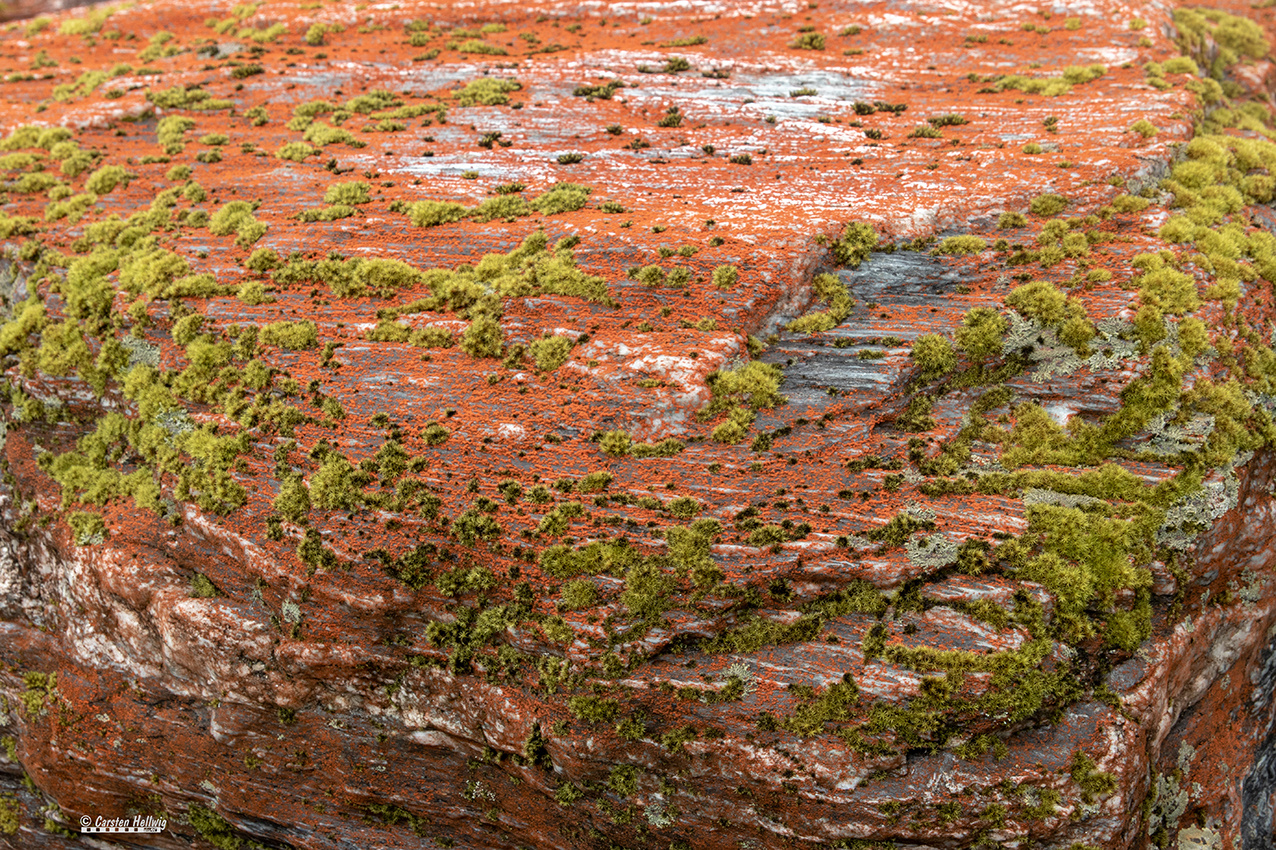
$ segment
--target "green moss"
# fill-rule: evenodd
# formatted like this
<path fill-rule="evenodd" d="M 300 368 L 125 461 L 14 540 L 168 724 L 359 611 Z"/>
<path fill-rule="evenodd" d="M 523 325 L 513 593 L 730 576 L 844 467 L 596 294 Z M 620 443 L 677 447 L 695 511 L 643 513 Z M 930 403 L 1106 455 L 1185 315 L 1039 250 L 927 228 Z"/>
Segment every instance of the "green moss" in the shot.
<path fill-rule="evenodd" d="M 841 681 L 830 684 L 817 698 L 805 701 L 799 705 L 792 716 L 781 722 L 782 727 L 801 737 L 811 737 L 822 732 L 826 722 L 846 721 L 849 717 L 851 708 L 859 699 L 858 687 L 849 673 L 844 673 Z"/>
<path fill-rule="evenodd" d="M 0 835 L 14 835 L 20 827 L 21 805 L 16 797 L 7 795 L 0 795 Z"/>
<path fill-rule="evenodd" d="M 361 181 L 351 181 L 343 183 L 335 183 L 328 186 L 325 193 L 324 200 L 325 204 L 348 205 L 358 205 L 367 203 L 371 200 L 369 184 Z"/>
<path fill-rule="evenodd" d="M 612 456 L 623 456 L 629 453 L 633 442 L 629 434 L 623 430 L 614 430 L 604 433 L 599 444 L 602 452 Z"/>
<path fill-rule="evenodd" d="M 234 108 L 233 101 L 213 98 L 209 93 L 198 87 L 187 88 L 179 85 L 165 90 L 151 90 L 146 93 L 146 98 L 159 108 L 168 109 L 183 109 L 209 111 Z"/>
<path fill-rule="evenodd" d="M 566 336 L 556 335 L 539 338 L 529 345 L 529 352 L 538 369 L 545 372 L 554 371 L 568 360 L 574 342 Z"/>
<path fill-rule="evenodd" d="M 507 51 L 503 48 L 499 46 L 485 41 L 481 39 L 475 39 L 471 38 L 459 43 L 455 45 L 454 49 L 461 53 L 484 55 L 495 55 L 502 56 L 507 55 Z"/>
<path fill-rule="evenodd" d="M 587 579 L 575 579 L 564 584 L 560 592 L 560 598 L 564 607 L 573 610 L 591 607 L 598 601 L 598 589 L 594 582 Z"/>
<path fill-rule="evenodd" d="M 610 723 L 615 721 L 620 711 L 619 703 L 615 700 L 590 695 L 574 696 L 568 701 L 568 707 L 573 716 L 588 723 Z"/>
<path fill-rule="evenodd" d="M 333 205 L 328 207 L 303 210 L 293 216 L 298 220 L 304 222 L 329 222 L 353 216 L 358 212 L 354 207 L 342 205 Z"/>
<path fill-rule="evenodd" d="M 625 573 L 625 586 L 620 596 L 620 601 L 632 615 L 645 620 L 653 620 L 659 618 L 670 606 L 669 596 L 675 587 L 673 578 L 663 573 L 659 566 L 650 561 L 642 561 L 630 567 Z"/>
<path fill-rule="evenodd" d="M 737 406 L 729 409 L 727 420 L 718 425 L 711 433 L 711 437 L 717 442 L 725 444 L 736 444 L 743 440 L 748 430 L 755 418 L 755 413 L 746 406 Z"/>
<path fill-rule="evenodd" d="M 1096 763 L 1083 751 L 1078 749 L 1074 754 L 1070 767 L 1070 775 L 1081 789 L 1082 799 L 1085 803 L 1093 803 L 1097 797 L 1106 796 L 1116 791 L 1117 787 L 1117 780 L 1111 773 L 1096 771 Z"/>
<path fill-rule="evenodd" d="M 454 537 L 464 546 L 471 547 L 479 540 L 490 540 L 498 538 L 503 532 L 503 528 L 486 512 L 478 508 L 470 508 L 465 511 L 454 520 L 451 526 L 451 531 Z"/>
<path fill-rule="evenodd" d="M 106 22 L 114 13 L 115 9 L 105 8 L 90 9 L 85 15 L 66 19 L 59 26 L 59 34 L 64 35 L 90 36 L 101 31 Z"/>
<path fill-rule="evenodd" d="M 479 316 L 473 320 L 462 334 L 460 340 L 460 347 L 472 357 L 478 358 L 501 357 L 504 345 L 504 336 L 499 324 L 496 320 L 488 316 Z"/>
<path fill-rule="evenodd" d="M 237 246 L 246 247 L 261 238 L 266 230 L 266 225 L 256 220 L 253 215 L 254 205 L 243 201 L 233 201 L 226 204 L 209 218 L 209 229 L 214 235 L 223 236 L 235 233 Z"/>
<path fill-rule="evenodd" d="M 740 404 L 756 410 L 775 407 L 784 403 L 785 399 L 778 391 L 784 375 L 776 365 L 751 361 L 733 370 L 719 371 L 711 374 L 708 379 L 713 398 L 709 410 L 714 413 Z"/>
<path fill-rule="evenodd" d="M 196 572 L 191 579 L 188 591 L 189 596 L 193 598 L 215 598 L 221 595 L 212 581 L 204 574 Z"/>
<path fill-rule="evenodd" d="M 973 360 L 983 360 L 1000 354 L 1009 325 L 1006 319 L 997 311 L 987 308 L 972 308 L 963 317 L 962 323 L 955 334 L 958 347 Z"/>
<path fill-rule="evenodd" d="M 421 201 L 412 204 L 408 210 L 408 217 L 412 224 L 419 227 L 429 227 L 458 221 L 465 217 L 469 211 L 465 206 L 456 203 L 437 201 Z"/>
<path fill-rule="evenodd" d="M 300 162 L 310 156 L 318 154 L 319 150 L 304 142 L 294 141 L 286 143 L 277 150 L 275 154 L 276 158 Z"/>
<path fill-rule="evenodd" d="M 586 494 L 600 492 L 608 486 L 614 478 L 612 474 L 604 470 L 601 470 L 589 473 L 581 478 L 578 484 L 579 491 Z"/>
<path fill-rule="evenodd" d="M 308 515 L 311 507 L 310 493 L 299 475 L 288 475 L 281 484 L 280 492 L 273 501 L 273 508 L 283 518 L 294 523 L 304 522 Z"/>
<path fill-rule="evenodd" d="M 70 513 L 67 517 L 67 521 L 72 531 L 73 538 L 77 546 L 83 546 L 94 545 L 103 541 L 107 533 L 105 522 L 102 516 L 98 513 L 78 511 Z"/>
<path fill-rule="evenodd" d="M 530 203 L 530 207 L 546 215 L 551 215 L 578 210 L 584 207 L 591 189 L 587 187 L 571 183 L 559 183 Z M 507 199 L 513 199 L 513 196 L 506 196 Z"/>
<path fill-rule="evenodd" d="M 1057 194 L 1043 194 L 1033 199 L 1030 204 L 1030 209 L 1033 214 L 1045 217 L 1052 217 L 1063 211 L 1068 205 L 1067 199 Z"/>
<path fill-rule="evenodd" d="M 684 496 L 676 498 L 667 504 L 667 508 L 674 516 L 684 520 L 690 519 L 696 515 L 701 510 L 701 506 L 699 502 L 693 498 Z"/>
<path fill-rule="evenodd" d="M 823 34 L 816 32 L 806 32 L 798 35 L 788 46 L 793 49 L 808 50 L 823 50 L 826 42 L 826 38 Z"/>
<path fill-rule="evenodd" d="M 865 259 L 877 245 L 879 238 L 872 226 L 863 222 L 855 222 L 847 225 L 841 238 L 832 244 L 832 253 L 834 258 L 839 264 L 855 268 Z"/>
<path fill-rule="evenodd" d="M 739 271 L 737 267 L 733 265 L 721 265 L 716 267 L 712 273 L 711 279 L 714 286 L 720 289 L 731 289 L 736 285 L 739 279 Z"/>
<path fill-rule="evenodd" d="M 675 438 L 667 438 L 656 443 L 636 443 L 631 445 L 630 452 L 634 457 L 644 458 L 659 457 L 671 457 L 677 455 L 686 448 L 685 444 Z"/>
<path fill-rule="evenodd" d="M 115 165 L 101 167 L 92 173 L 86 181 L 85 188 L 88 192 L 100 195 L 109 193 L 122 183 L 126 184 L 130 174 L 122 167 Z"/>
<path fill-rule="evenodd" d="M 1209 67 L 1211 76 L 1221 79 L 1226 70 L 1240 62 L 1243 58 L 1260 59 L 1267 55 L 1270 47 L 1260 25 L 1247 18 L 1232 15 L 1221 10 L 1201 8 L 1176 9 L 1173 16 L 1179 39 L 1179 45 L 1183 52 Z"/>
<path fill-rule="evenodd" d="M 306 320 L 294 322 L 278 322 L 262 327 L 260 333 L 260 340 L 263 345 L 274 345 L 288 350 L 295 351 L 313 348 L 318 345 L 317 328 L 313 321 Z"/>
<path fill-rule="evenodd" d="M 244 839 L 239 836 L 231 824 L 212 810 L 196 803 L 190 803 L 187 809 L 187 817 L 191 825 L 202 838 L 219 850 L 240 850 L 244 845 Z"/>
<path fill-rule="evenodd" d="M 519 90 L 522 86 L 517 80 L 483 77 L 470 82 L 462 89 L 455 91 L 452 95 L 458 106 L 467 107 L 480 105 L 493 106 L 509 103 L 509 93 Z"/>
<path fill-rule="evenodd" d="M 911 357 L 920 369 L 922 380 L 931 380 L 949 374 L 956 366 L 956 360 L 951 342 L 946 338 L 936 334 L 925 334 L 916 339 L 911 350 Z"/>
<path fill-rule="evenodd" d="M 979 236 L 967 235 L 965 236 L 954 236 L 945 238 L 931 253 L 935 255 L 962 255 L 979 253 L 987 249 L 987 241 Z"/>

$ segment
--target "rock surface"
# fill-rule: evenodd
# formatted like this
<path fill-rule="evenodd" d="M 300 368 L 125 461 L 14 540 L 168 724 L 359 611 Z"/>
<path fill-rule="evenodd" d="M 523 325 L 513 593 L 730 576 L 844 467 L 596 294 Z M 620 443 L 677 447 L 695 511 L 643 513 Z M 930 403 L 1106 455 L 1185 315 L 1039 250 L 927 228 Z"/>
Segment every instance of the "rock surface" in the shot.
<path fill-rule="evenodd" d="M 1268 848 L 1276 841 L 1276 392 L 1272 284 L 1276 280 L 1273 8 L 1230 2 L 1213 12 L 1105 0 L 1035 11 L 1010 2 L 513 4 L 180 3 L 156 0 L 19 20 L 0 34 L 3 416 L 0 553 L 0 840 L 9 846 L 614 848 L 953 847 Z M 79 821 L 141 814 L 168 819 L 160 835 L 84 838 Z"/>

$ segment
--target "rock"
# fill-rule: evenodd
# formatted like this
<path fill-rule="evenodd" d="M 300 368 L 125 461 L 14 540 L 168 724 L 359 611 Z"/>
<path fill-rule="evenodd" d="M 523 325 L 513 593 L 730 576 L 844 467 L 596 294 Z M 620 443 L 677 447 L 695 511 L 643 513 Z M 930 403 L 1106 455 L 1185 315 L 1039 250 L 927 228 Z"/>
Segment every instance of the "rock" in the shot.
<path fill-rule="evenodd" d="M 1226 2 L 1227 17 L 1109 2 L 1041 15 L 1001 3 L 936 11 L 917 4 L 580 6 L 179 4 L 65 10 L 9 29 L 0 102 L 0 308 L 0 636 L 0 832 L 17 847 L 124 846 L 76 833 L 82 818 L 163 817 L 149 847 L 779 848 L 850 847 L 1264 848 L 1276 841 L 1276 461 L 1273 281 L 1270 9 Z"/>

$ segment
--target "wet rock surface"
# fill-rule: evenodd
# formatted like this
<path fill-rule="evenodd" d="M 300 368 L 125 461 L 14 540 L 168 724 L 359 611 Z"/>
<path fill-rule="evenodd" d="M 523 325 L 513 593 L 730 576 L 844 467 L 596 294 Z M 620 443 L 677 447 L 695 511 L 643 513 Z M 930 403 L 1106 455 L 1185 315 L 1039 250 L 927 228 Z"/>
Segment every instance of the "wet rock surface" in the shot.
<path fill-rule="evenodd" d="M 14 847 L 467 848 L 1271 847 L 1276 839 L 1276 503 L 1272 65 L 1273 9 L 1231 3 L 1217 13 L 1105 2 L 1059 9 L 902 3 L 471 4 L 156 3 L 28 16 L 0 32 L 0 270 L 3 445 L 0 517 L 0 841 Z M 76 832 L 82 817 L 166 817 L 162 834 L 89 838 Z"/>

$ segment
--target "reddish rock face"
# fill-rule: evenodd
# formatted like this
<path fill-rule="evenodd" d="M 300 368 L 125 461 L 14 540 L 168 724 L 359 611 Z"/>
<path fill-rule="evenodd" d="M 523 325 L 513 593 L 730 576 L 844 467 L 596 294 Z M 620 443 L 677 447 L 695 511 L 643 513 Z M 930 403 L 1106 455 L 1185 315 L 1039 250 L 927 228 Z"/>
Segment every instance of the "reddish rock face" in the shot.
<path fill-rule="evenodd" d="M 153 847 L 779 848 L 784 847 L 1271 847 L 1276 786 L 1275 357 L 1271 289 L 1276 273 L 1270 10 L 1229 3 L 1225 12 L 1105 3 L 1030 13 L 1020 6 L 729 2 L 587 8 L 571 4 L 157 3 L 93 7 L 10 23 L 0 42 L 2 386 L 0 839 L 25 848 L 73 843 L 82 818 L 162 817 L 162 832 L 122 839 Z"/>

